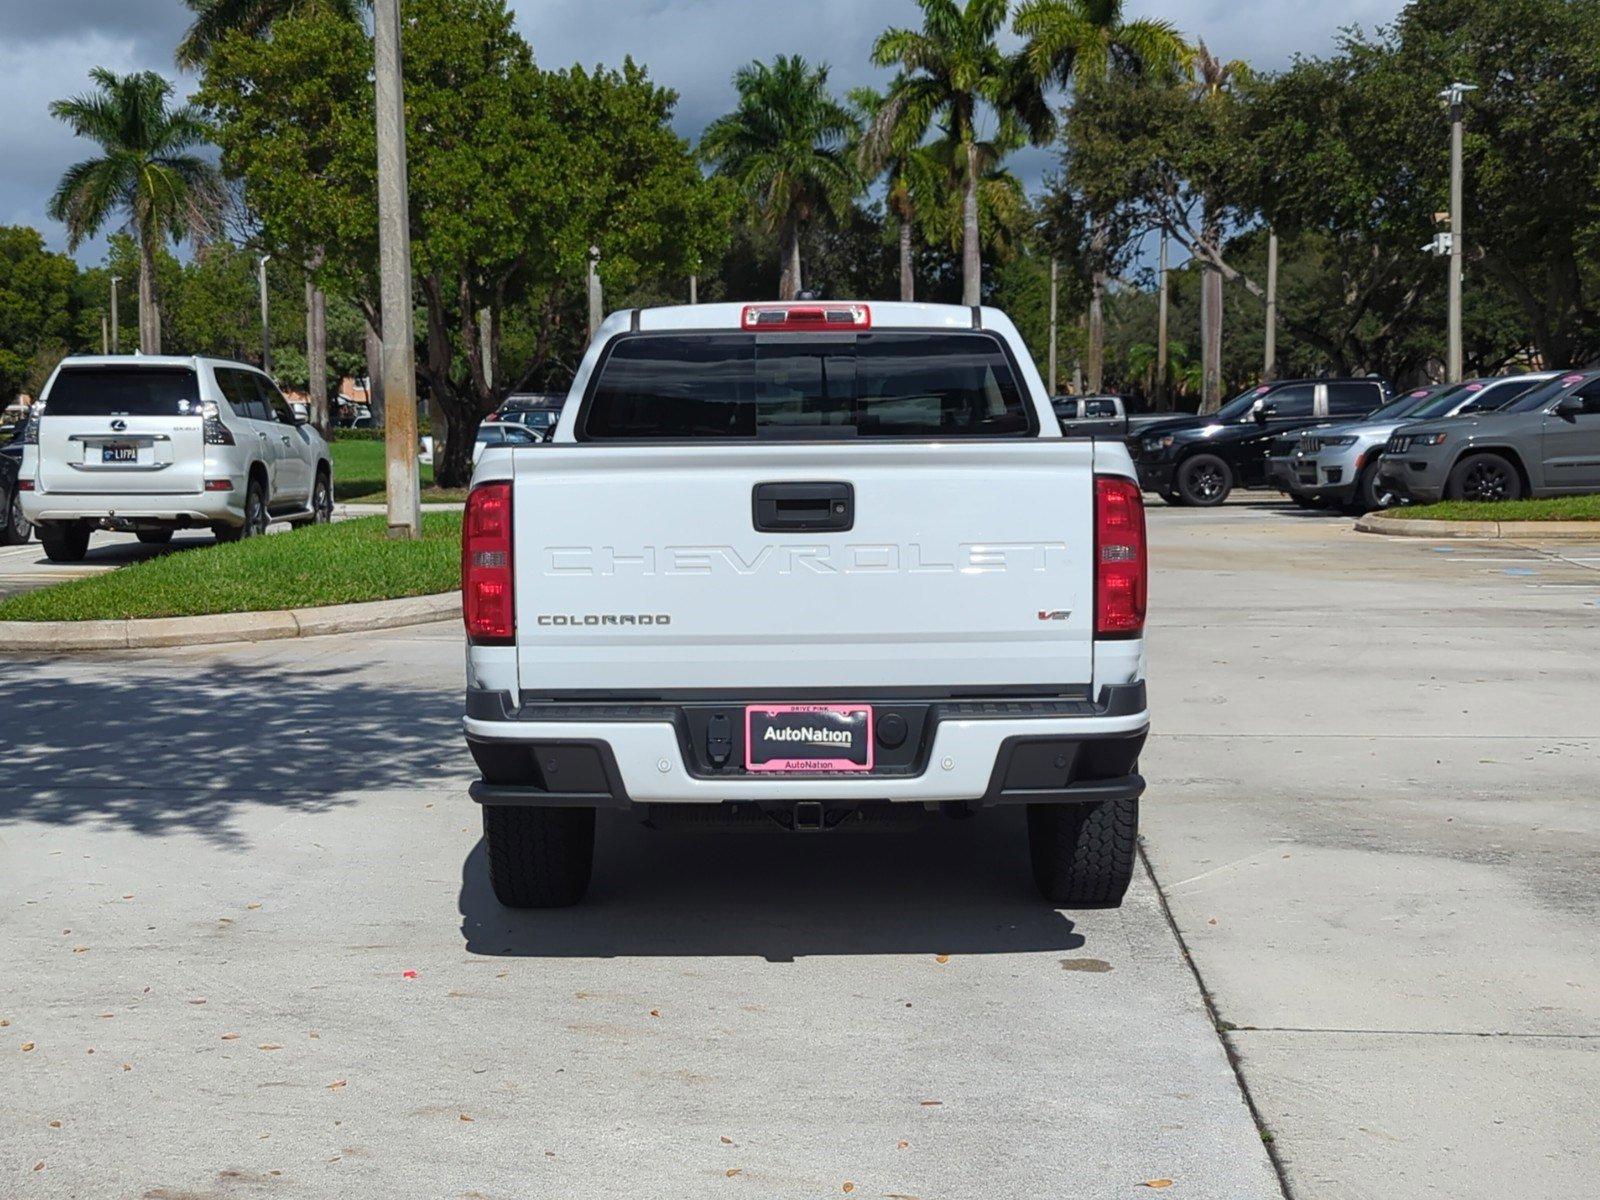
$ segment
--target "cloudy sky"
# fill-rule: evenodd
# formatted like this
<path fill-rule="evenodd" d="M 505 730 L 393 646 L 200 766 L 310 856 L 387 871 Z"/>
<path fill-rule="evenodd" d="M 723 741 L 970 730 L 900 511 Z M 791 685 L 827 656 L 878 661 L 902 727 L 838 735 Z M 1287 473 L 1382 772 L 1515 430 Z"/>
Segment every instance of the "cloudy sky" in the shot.
<path fill-rule="evenodd" d="M 792 51 L 831 65 L 838 90 L 884 79 L 867 61 L 868 48 L 882 28 L 917 23 L 913 0 L 524 0 L 510 0 L 542 66 L 617 62 L 630 53 L 681 95 L 677 126 L 690 138 L 732 104 L 731 72 L 744 61 Z M 185 92 L 194 84 L 172 68 L 172 49 L 188 19 L 183 0 L 0 0 L 0 224 L 31 224 L 43 230 L 53 248 L 64 248 L 64 233 L 43 214 L 48 196 L 63 169 L 88 151 L 48 114 L 49 101 L 84 90 L 89 69 L 98 65 L 118 71 L 152 68 L 171 76 Z M 1261 69 L 1284 65 L 1294 53 L 1326 51 L 1340 27 L 1354 23 L 1369 27 L 1392 19 L 1400 0 L 1346 0 L 1338 5 L 1309 0 L 1128 0 L 1129 15 L 1163 15 L 1225 57 L 1245 58 Z M 1015 167 L 1031 184 L 1050 163 L 1044 151 L 1020 155 Z M 97 242 L 80 249 L 79 261 L 97 261 L 104 247 Z"/>

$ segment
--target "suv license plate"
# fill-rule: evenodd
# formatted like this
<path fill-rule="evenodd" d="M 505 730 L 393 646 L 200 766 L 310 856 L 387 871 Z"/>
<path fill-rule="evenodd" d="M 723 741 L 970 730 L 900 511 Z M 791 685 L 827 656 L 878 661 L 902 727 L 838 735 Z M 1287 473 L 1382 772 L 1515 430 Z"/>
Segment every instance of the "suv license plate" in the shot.
<path fill-rule="evenodd" d="M 138 463 L 138 445 L 131 443 L 107 443 L 102 445 L 102 463 L 112 464 Z"/>
<path fill-rule="evenodd" d="M 869 705 L 813 704 L 747 706 L 745 731 L 746 769 L 753 772 L 796 773 L 859 772 L 871 771 L 874 765 L 873 714 Z"/>

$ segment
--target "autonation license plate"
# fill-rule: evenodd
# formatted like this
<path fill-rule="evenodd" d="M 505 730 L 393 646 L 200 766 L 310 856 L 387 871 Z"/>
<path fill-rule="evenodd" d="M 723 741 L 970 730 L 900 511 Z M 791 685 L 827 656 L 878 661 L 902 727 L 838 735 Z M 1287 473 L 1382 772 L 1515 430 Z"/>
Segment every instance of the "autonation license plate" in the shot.
<path fill-rule="evenodd" d="M 133 443 L 104 443 L 102 447 L 102 463 L 109 464 L 138 463 L 138 445 Z"/>
<path fill-rule="evenodd" d="M 788 773 L 870 771 L 873 767 L 873 713 L 868 705 L 799 704 L 746 707 L 746 768 L 751 771 Z"/>

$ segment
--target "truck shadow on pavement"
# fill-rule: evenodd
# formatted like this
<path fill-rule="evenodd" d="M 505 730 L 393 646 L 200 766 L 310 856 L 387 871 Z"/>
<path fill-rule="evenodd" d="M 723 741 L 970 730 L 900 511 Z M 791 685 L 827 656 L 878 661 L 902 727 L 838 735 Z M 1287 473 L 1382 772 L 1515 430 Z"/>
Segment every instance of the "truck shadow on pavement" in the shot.
<path fill-rule="evenodd" d="M 484 845 L 480 839 L 464 862 L 459 902 L 465 948 L 472 954 L 516 957 L 757 956 L 781 963 L 812 955 L 934 953 L 951 955 L 1076 950 L 1087 944 L 1072 921 L 1040 899 L 1031 882 L 1022 812 L 1007 809 L 959 822 L 933 816 L 911 831 L 840 831 L 814 835 L 758 831 L 651 831 L 623 814 L 601 814 L 594 873 L 587 901 L 572 909 L 516 912 L 499 906 L 490 889 Z"/>
<path fill-rule="evenodd" d="M 150 836 L 193 831 L 220 843 L 243 844 L 245 838 L 231 826 L 234 810 L 248 803 L 304 812 L 328 810 L 350 795 L 468 772 L 472 766 L 460 741 L 458 713 L 447 695 L 381 687 L 343 669 L 280 669 L 191 659 L 157 665 L 130 659 L 127 674 L 115 676 L 97 659 L 95 671 L 74 676 L 73 659 L 0 663 L 0 715 L 8 747 L 0 762 L 0 824 L 25 820 L 65 825 L 94 820 Z"/>

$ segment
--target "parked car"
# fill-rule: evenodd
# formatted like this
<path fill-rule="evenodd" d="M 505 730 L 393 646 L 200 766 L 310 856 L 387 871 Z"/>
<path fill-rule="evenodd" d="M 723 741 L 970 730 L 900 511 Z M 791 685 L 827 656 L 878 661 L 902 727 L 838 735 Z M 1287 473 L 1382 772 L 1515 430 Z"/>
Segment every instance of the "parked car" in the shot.
<path fill-rule="evenodd" d="M 13 438 L 0 448 L 0 545 L 22 545 L 30 539 L 32 526 L 22 512 L 21 493 L 18 484 L 21 469 L 22 449 L 20 438 Z"/>
<path fill-rule="evenodd" d="M 1224 502 L 1235 487 L 1260 488 L 1271 486 L 1267 474 L 1267 452 L 1274 439 L 1336 417 L 1366 416 L 1380 407 L 1387 396 L 1384 382 L 1375 379 L 1285 380 L 1259 386 L 1239 395 L 1212 416 L 1158 423 L 1128 437 L 1142 488 L 1161 494 L 1170 504 L 1212 506 Z"/>
<path fill-rule="evenodd" d="M 490 422 L 519 424 L 547 437 L 558 421 L 565 396 L 542 393 L 513 394 L 485 421 Z"/>
<path fill-rule="evenodd" d="M 1462 383 L 1415 389 L 1362 422 L 1320 427 L 1302 433 L 1295 457 L 1290 492 L 1318 507 L 1341 507 L 1356 514 L 1387 507 L 1397 501 L 1393 493 L 1379 483 L 1379 461 L 1390 436 L 1401 425 L 1420 420 L 1446 419 L 1465 413 L 1492 412 L 1506 405 L 1539 384 L 1555 377 L 1555 372 L 1536 372 L 1517 376 L 1480 378 Z"/>
<path fill-rule="evenodd" d="M 1497 411 L 1468 413 L 1445 421 L 1407 422 L 1391 435 L 1379 464 L 1379 483 L 1407 502 L 1430 503 L 1443 499 L 1486 501 L 1600 492 L 1600 369 L 1564 373 L 1529 390 Z"/>
<path fill-rule="evenodd" d="M 485 423 L 478 428 L 473 449 L 472 461 L 475 465 L 490 446 L 508 445 L 540 445 L 545 439 L 541 433 L 516 423 Z"/>
<path fill-rule="evenodd" d="M 464 618 L 469 642 L 465 734 L 478 766 L 490 881 L 502 904 L 527 908 L 576 903 L 589 882 L 597 808 L 627 811 L 655 826 L 771 824 L 813 833 L 932 809 L 967 816 L 999 805 L 1026 805 L 1034 880 L 1053 905 L 1116 906 L 1133 872 L 1141 781 L 1136 764 L 1148 730 L 1143 637 L 1147 578 L 1143 501 L 1121 442 L 1064 438 L 1025 343 L 1010 320 L 990 307 L 820 302 L 801 304 L 718 304 L 617 313 L 602 325 L 576 379 L 550 454 L 515 448 L 483 456 L 464 517 Z"/>
<path fill-rule="evenodd" d="M 1123 399 L 1113 395 L 1060 395 L 1052 398 L 1051 403 L 1064 433 L 1077 436 L 1094 436 L 1125 437 L 1129 429 Z"/>
<path fill-rule="evenodd" d="M 309 425 L 297 421 L 287 401 L 265 373 L 241 363 L 200 357 L 68 357 L 52 374 L 23 434 L 22 507 L 52 561 L 77 561 L 85 556 L 92 530 L 102 528 L 135 533 L 142 543 L 165 544 L 179 528 L 209 527 L 221 542 L 264 533 L 270 522 L 327 523 L 333 510 L 331 457 L 324 439 Z"/>

